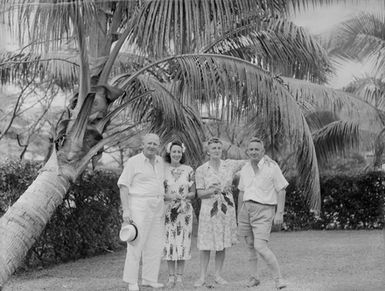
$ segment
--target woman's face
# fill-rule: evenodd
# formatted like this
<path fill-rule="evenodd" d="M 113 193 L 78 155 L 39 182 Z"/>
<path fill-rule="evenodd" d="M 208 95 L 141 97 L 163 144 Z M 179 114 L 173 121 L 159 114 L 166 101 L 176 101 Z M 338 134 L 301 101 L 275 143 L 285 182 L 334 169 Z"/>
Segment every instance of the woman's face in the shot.
<path fill-rule="evenodd" d="M 212 159 L 220 159 L 222 155 L 222 144 L 220 143 L 212 143 L 208 145 L 208 152 L 211 160 Z"/>
<path fill-rule="evenodd" d="M 182 147 L 178 145 L 173 145 L 170 150 L 170 154 L 171 162 L 174 163 L 179 163 L 182 157 Z"/>

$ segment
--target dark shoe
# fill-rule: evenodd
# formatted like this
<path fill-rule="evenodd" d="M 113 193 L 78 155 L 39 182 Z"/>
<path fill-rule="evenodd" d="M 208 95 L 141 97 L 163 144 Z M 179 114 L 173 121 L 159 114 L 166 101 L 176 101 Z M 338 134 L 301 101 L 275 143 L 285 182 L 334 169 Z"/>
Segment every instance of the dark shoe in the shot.
<path fill-rule="evenodd" d="M 275 286 L 277 290 L 279 290 L 287 287 L 287 285 L 286 281 L 281 278 L 277 279 L 275 281 Z"/>
<path fill-rule="evenodd" d="M 260 280 L 259 280 L 252 276 L 253 277 L 250 277 L 246 285 L 248 287 L 254 287 L 260 285 Z"/>
<path fill-rule="evenodd" d="M 201 287 L 206 285 L 206 282 L 204 280 L 200 279 L 198 280 L 194 283 L 194 287 Z"/>
<path fill-rule="evenodd" d="M 217 277 L 216 277 L 214 281 L 216 284 L 223 285 L 227 285 L 228 283 L 226 280 L 219 276 Z"/>

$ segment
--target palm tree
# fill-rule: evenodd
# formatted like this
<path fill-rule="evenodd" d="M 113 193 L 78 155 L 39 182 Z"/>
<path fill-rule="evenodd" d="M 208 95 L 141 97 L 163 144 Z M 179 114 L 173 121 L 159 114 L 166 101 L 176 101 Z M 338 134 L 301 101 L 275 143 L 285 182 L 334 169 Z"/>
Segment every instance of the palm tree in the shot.
<path fill-rule="evenodd" d="M 383 49 L 385 42 L 385 14 L 381 12 L 376 14 L 372 13 L 362 13 L 342 23 L 332 32 L 334 36 L 330 38 L 324 37 L 324 43 L 331 56 L 338 59 L 368 62 L 372 64 L 372 69 L 369 76 L 364 76 L 356 77 L 344 90 L 358 97 L 376 110 L 380 120 L 381 128 L 377 128 L 374 144 L 375 157 L 373 163 L 374 168 L 380 168 L 385 145 L 384 141 L 385 125 L 385 89 L 384 85 L 385 53 Z"/>
<path fill-rule="evenodd" d="M 190 159 L 200 160 L 203 134 L 199 113 L 212 112 L 225 121 L 252 124 L 269 128 L 271 136 L 280 135 L 289 140 L 310 207 L 316 210 L 320 209 L 320 196 L 318 166 L 313 139 L 303 112 L 306 102 L 298 100 L 281 79 L 272 75 L 280 72 L 289 76 L 305 77 L 311 81 L 322 82 L 330 69 L 322 48 L 305 32 L 284 19 L 288 12 L 302 6 L 304 1 L 226 0 L 199 1 L 162 0 L 112 1 L 56 1 L 54 5 L 50 1 L 2 0 L 2 7 L 24 46 L 20 51 L 7 56 L 12 62 L 1 61 L 1 80 L 7 82 L 28 73 L 23 64 L 33 63 L 32 68 L 55 79 L 62 87 L 75 82 L 74 96 L 57 128 L 52 155 L 38 177 L 15 204 L 0 218 L 0 286 L 3 285 L 22 260 L 63 198 L 71 183 L 82 173 L 91 159 L 96 160 L 105 146 L 123 141 L 144 130 L 158 131 L 166 143 L 173 135 L 180 136 L 189 147 Z M 117 118 L 126 113 L 124 123 Z M 330 1 L 311 1 L 315 3 Z"/>

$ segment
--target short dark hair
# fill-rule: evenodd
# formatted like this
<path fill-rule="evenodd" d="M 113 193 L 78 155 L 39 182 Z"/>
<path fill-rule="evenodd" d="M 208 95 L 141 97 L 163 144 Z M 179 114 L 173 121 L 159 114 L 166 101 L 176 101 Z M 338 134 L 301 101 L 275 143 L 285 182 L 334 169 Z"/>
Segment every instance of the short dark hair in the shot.
<path fill-rule="evenodd" d="M 164 157 L 164 161 L 168 163 L 171 163 L 171 160 L 170 153 L 166 151 Z M 171 141 L 170 152 L 172 148 L 174 145 L 181 146 L 179 147 L 183 148 L 182 146 L 182 142 L 178 141 L 173 141 L 172 143 Z M 186 160 L 185 155 L 185 154 L 186 153 L 182 152 L 182 156 L 180 162 L 182 164 L 184 164 Z"/>
<path fill-rule="evenodd" d="M 261 143 L 264 148 L 264 143 L 262 139 L 258 137 L 253 137 L 249 140 L 249 144 L 253 142 Z"/>
<path fill-rule="evenodd" d="M 209 145 L 214 143 L 218 143 L 223 145 L 222 141 L 218 138 L 216 137 L 212 137 L 208 140 L 207 144 Z"/>

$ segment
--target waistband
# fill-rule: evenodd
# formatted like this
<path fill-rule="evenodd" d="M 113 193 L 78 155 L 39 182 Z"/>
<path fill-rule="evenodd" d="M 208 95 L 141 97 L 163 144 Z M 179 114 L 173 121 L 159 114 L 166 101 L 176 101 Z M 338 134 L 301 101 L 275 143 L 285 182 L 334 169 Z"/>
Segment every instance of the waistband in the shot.
<path fill-rule="evenodd" d="M 243 201 L 243 203 L 250 203 L 262 205 L 267 206 L 276 206 L 276 204 L 266 204 L 262 203 L 252 200 L 245 200 L 247 201 Z"/>
<path fill-rule="evenodd" d="M 128 197 L 139 198 L 162 198 L 162 199 L 164 198 L 164 194 L 150 194 L 152 195 L 137 194 L 129 193 Z"/>

